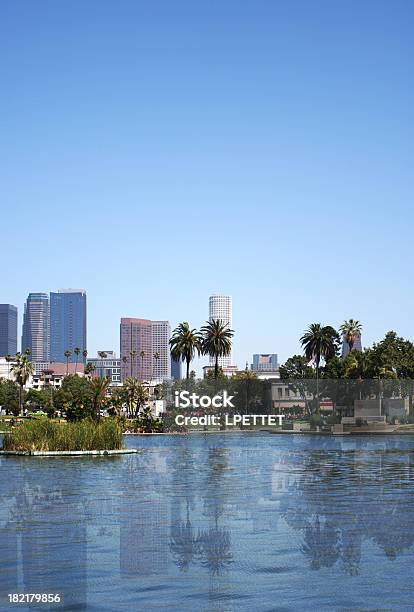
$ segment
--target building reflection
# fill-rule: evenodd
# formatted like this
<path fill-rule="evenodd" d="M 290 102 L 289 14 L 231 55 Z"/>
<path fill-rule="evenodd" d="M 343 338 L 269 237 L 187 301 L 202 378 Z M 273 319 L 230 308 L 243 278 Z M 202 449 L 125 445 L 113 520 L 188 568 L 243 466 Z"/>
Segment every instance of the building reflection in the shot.
<path fill-rule="evenodd" d="M 82 507 L 77 501 L 78 497 L 79 480 L 62 488 L 59 470 L 48 470 L 46 480 L 40 459 L 22 459 L 19 472 L 13 483 L 12 488 L 8 487 L 9 495 L 3 502 L 1 516 L 2 565 L 3 569 L 0 576 L 0 590 L 7 593 L 52 593 L 61 594 L 62 598 L 61 606 L 72 609 L 86 607 L 87 596 L 86 529 Z"/>
<path fill-rule="evenodd" d="M 120 513 L 120 569 L 122 577 L 139 579 L 141 577 L 155 575 L 166 575 L 168 563 L 168 542 L 169 520 L 168 503 L 165 488 L 167 472 L 165 458 L 155 451 L 138 457 L 128 457 L 124 464 L 124 475 L 127 485 L 123 490 Z"/>

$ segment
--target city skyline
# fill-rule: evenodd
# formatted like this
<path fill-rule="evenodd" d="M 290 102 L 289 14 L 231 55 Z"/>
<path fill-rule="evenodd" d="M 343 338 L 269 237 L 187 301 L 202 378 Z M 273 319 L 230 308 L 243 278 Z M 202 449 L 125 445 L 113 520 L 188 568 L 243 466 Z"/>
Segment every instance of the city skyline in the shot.
<path fill-rule="evenodd" d="M 243 364 L 248 363 L 250 368 L 252 358 L 255 354 L 268 355 L 274 354 L 272 350 L 268 350 L 268 352 L 261 351 L 258 354 L 258 349 L 262 349 L 262 346 L 258 346 L 259 343 L 253 340 L 250 354 L 246 353 L 241 355 L 239 354 L 239 358 L 234 356 L 234 343 L 233 341 L 232 353 L 232 357 L 234 364 L 238 364 L 238 369 L 243 369 Z M 23 316 L 20 322 L 20 310 L 17 306 L 17 346 L 18 350 L 23 349 L 23 343 L 24 332 L 23 328 L 24 322 L 24 312 L 27 306 L 28 299 L 32 296 L 37 300 L 37 296 L 48 296 L 53 294 L 52 290 L 50 293 L 36 292 L 30 292 L 23 305 Z M 363 331 L 364 337 L 372 337 L 372 339 L 361 344 L 361 337 L 358 338 L 355 345 L 355 350 L 360 350 L 370 345 L 374 342 L 381 340 L 387 331 L 394 330 L 400 335 L 406 336 L 393 326 L 386 326 L 383 336 L 379 337 L 373 337 L 364 323 L 363 325 Z M 94 358 L 98 351 L 102 349 L 102 346 L 109 346 L 109 343 L 97 337 L 96 344 L 92 347 L 88 340 L 86 344 L 86 349 L 88 353 L 88 358 Z M 302 354 L 303 352 L 301 345 L 299 341 L 299 336 L 302 330 L 297 330 L 297 338 L 291 338 L 291 344 L 294 345 L 296 340 L 297 349 L 288 354 L 282 354 L 281 358 L 278 359 L 278 363 L 282 364 L 286 359 L 294 354 Z M 196 371 L 198 375 L 202 375 L 202 370 L 203 366 L 209 365 L 209 357 L 198 357 L 196 356 L 192 363 L 192 368 Z M 118 322 L 117 337 L 111 345 L 110 351 L 113 351 L 121 357 L 122 349 L 121 351 L 119 332 L 119 324 Z M 217 292 L 209 294 L 209 304 L 212 297 L 225 297 L 230 299 L 230 304 L 231 320 L 232 318 L 232 309 L 233 297 Z M 51 354 L 49 359 L 38 359 L 38 363 L 52 361 L 61 363 L 66 362 L 66 358 L 64 356 L 59 359 L 52 359 Z M 80 292 L 86 294 L 85 290 L 68 289 L 55 292 L 56 295 L 67 292 L 76 294 Z M 167 323 L 170 325 L 170 330 L 173 330 L 181 320 L 176 322 L 176 324 L 171 324 L 170 319 L 162 320 L 157 323 Z M 88 315 L 86 318 L 87 327 L 94 327 L 92 317 L 89 313 L 89 308 L 88 310 Z M 211 309 L 209 306 L 208 316 L 198 324 L 198 328 L 210 319 Z M 235 337 L 244 335 L 244 330 L 235 330 L 236 332 Z M 340 352 L 343 357 L 344 355 L 344 342 L 342 338 L 342 344 Z M 269 345 L 269 340 L 264 343 L 266 349 L 272 349 Z M 112 320 L 110 325 L 105 326 L 105 331 L 108 331 L 108 326 L 110 329 L 113 323 Z M 76 359 L 73 354 L 69 359 L 70 363 Z M 84 362 L 87 360 L 81 356 L 79 358 L 79 362 Z M 341 322 L 340 322 L 332 325 L 338 329 Z M 74 346 L 69 346 L 68 344 L 67 349 L 73 351 Z M 145 319 L 149 322 L 156 323 L 158 322 L 150 319 Z M 5 306 L 14 306 L 10 304 L 2 304 Z M 166 371 L 166 364 L 165 362 L 163 371 Z M 19 333 L 21 338 L 22 342 L 19 342 Z M 120 317 L 126 319 L 130 319 L 130 317 Z M 167 359 L 166 355 L 164 355 L 163 360 Z M 280 355 L 282 351 L 278 351 L 278 355 Z M 154 365 L 154 370 L 158 367 Z M 25 347 L 30 349 L 30 346 Z M 50 339 L 49 341 L 49 348 L 50 346 Z"/>

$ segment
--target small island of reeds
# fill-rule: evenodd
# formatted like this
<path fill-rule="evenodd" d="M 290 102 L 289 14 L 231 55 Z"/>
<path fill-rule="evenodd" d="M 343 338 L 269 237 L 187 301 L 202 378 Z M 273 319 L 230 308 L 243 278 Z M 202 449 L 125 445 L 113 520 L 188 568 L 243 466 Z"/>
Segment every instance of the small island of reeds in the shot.
<path fill-rule="evenodd" d="M 9 434 L 5 434 L 2 451 L 83 451 L 116 450 L 123 449 L 122 429 L 116 419 L 106 418 L 100 420 L 86 419 L 74 422 L 67 422 L 61 423 L 52 421 L 46 418 L 25 421 L 13 429 Z"/>

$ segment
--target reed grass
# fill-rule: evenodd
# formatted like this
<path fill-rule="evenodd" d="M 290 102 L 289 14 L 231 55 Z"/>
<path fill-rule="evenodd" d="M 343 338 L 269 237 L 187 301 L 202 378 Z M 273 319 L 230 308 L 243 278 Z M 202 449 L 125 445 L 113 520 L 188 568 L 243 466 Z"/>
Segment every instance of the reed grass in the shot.
<path fill-rule="evenodd" d="M 104 418 L 99 421 L 87 419 L 81 421 L 64 423 L 58 423 L 45 419 L 25 421 L 13 429 L 11 433 L 4 437 L 3 450 L 24 451 L 63 451 L 96 450 L 115 450 L 123 448 L 122 429 L 115 419 Z"/>

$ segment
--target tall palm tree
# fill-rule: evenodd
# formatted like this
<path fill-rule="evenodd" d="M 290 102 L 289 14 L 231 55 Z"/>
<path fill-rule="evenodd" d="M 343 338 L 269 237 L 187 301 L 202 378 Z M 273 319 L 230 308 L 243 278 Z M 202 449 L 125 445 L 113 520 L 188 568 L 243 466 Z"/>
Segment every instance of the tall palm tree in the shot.
<path fill-rule="evenodd" d="M 153 356 L 155 363 L 155 369 L 157 373 L 158 371 L 158 365 L 160 357 L 160 356 L 159 352 L 155 352 Z M 152 379 L 154 378 L 154 372 L 152 372 L 151 380 Z"/>
<path fill-rule="evenodd" d="M 123 356 L 122 358 L 122 362 L 124 367 L 124 369 L 123 369 L 126 375 L 127 368 L 128 358 L 127 356 Z"/>
<path fill-rule="evenodd" d="M 339 341 L 339 335 L 333 327 L 329 326 L 323 326 L 319 323 L 314 323 L 309 326 L 300 339 L 306 358 L 315 362 L 317 374 L 319 370 L 321 359 L 327 361 L 335 356 L 337 353 Z"/>
<path fill-rule="evenodd" d="M 142 381 L 144 378 L 144 365 L 145 351 L 143 350 L 141 350 L 139 354 L 139 355 L 141 359 L 141 375 Z"/>
<path fill-rule="evenodd" d="M 97 377 L 92 380 L 90 384 L 92 393 L 92 404 L 94 408 L 95 414 L 98 419 L 100 418 L 100 411 L 106 397 L 110 384 L 110 379 L 106 377 L 104 378 Z"/>
<path fill-rule="evenodd" d="M 19 410 L 21 415 L 23 415 L 23 391 L 24 387 L 29 379 L 34 373 L 34 367 L 32 363 L 29 359 L 27 354 L 17 353 L 12 364 L 11 369 L 14 375 L 15 379 L 19 386 Z"/>
<path fill-rule="evenodd" d="M 327 361 L 332 358 L 337 354 L 339 342 L 339 336 L 336 330 L 330 326 L 323 326 L 319 323 L 314 323 L 309 326 L 300 339 L 306 358 L 310 360 L 314 360 L 316 368 L 316 392 L 318 404 L 317 411 L 319 411 L 319 371 L 321 359 Z"/>
<path fill-rule="evenodd" d="M 85 362 L 88 354 L 88 352 L 85 348 L 82 352 L 82 355 Z"/>
<path fill-rule="evenodd" d="M 5 357 L 5 359 L 8 364 L 8 378 L 10 378 L 10 363 L 14 361 L 15 359 L 15 357 L 9 354 L 8 353 Z"/>
<path fill-rule="evenodd" d="M 352 352 L 355 343 L 357 339 L 361 336 L 362 328 L 361 324 L 358 320 L 350 319 L 344 321 L 342 325 L 340 326 L 339 331 L 347 343 L 349 348 L 349 353 Z"/>
<path fill-rule="evenodd" d="M 190 379 L 190 362 L 194 359 L 196 352 L 199 356 L 202 351 L 202 335 L 195 329 L 191 329 L 188 322 L 181 322 L 174 330 L 170 342 L 170 346 L 171 356 L 177 361 L 181 360 L 186 362 L 186 378 Z"/>
<path fill-rule="evenodd" d="M 75 347 L 73 351 L 76 357 L 75 366 L 75 375 L 77 372 L 78 359 L 81 352 L 81 349 L 79 347 Z"/>
<path fill-rule="evenodd" d="M 71 357 L 72 353 L 72 351 L 70 350 L 66 350 L 64 353 L 64 355 L 66 359 L 66 375 L 68 375 L 68 369 L 69 358 Z"/>
<path fill-rule="evenodd" d="M 213 319 L 207 322 L 201 329 L 203 335 L 202 346 L 202 350 L 203 354 L 208 355 L 215 360 L 214 375 L 217 380 L 219 370 L 218 361 L 220 357 L 225 357 L 230 354 L 232 345 L 232 338 L 235 332 L 229 328 L 228 324 L 224 324 L 218 319 Z"/>
<path fill-rule="evenodd" d="M 136 358 L 137 354 L 137 352 L 134 348 L 134 350 L 130 351 L 131 362 L 130 363 L 130 374 L 132 377 L 133 371 L 133 363 Z"/>

